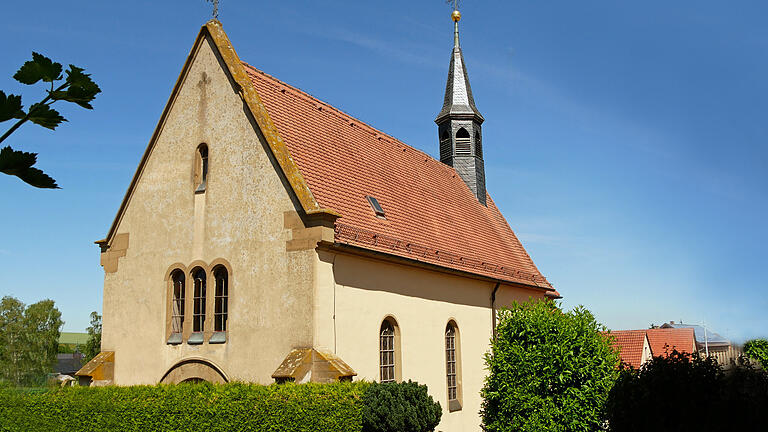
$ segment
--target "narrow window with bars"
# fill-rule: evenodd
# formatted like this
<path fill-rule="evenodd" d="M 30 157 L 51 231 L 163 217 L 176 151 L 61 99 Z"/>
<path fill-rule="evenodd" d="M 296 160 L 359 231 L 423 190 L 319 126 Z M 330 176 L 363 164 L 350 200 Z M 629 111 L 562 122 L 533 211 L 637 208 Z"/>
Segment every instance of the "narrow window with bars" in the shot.
<path fill-rule="evenodd" d="M 396 360 L 395 329 L 392 323 L 388 320 L 383 320 L 380 330 L 380 383 L 394 382 L 396 381 L 395 372 Z"/>
<path fill-rule="evenodd" d="M 201 268 L 197 268 L 192 272 L 193 284 L 193 313 L 192 317 L 193 333 L 190 337 L 188 343 L 202 343 L 205 324 L 206 312 L 206 276 L 205 271 Z"/>
<path fill-rule="evenodd" d="M 177 344 L 182 342 L 185 304 L 185 280 L 184 273 L 180 270 L 176 270 L 172 273 L 171 282 L 172 280 L 171 293 L 171 332 L 168 343 Z"/>
<path fill-rule="evenodd" d="M 219 266 L 214 270 L 215 286 L 214 319 L 214 332 L 226 332 L 227 327 L 228 309 L 228 274 L 226 268 L 223 266 Z"/>
<path fill-rule="evenodd" d="M 457 383 L 456 360 L 456 334 L 454 326 L 448 323 L 446 330 L 445 337 L 446 365 L 448 400 L 457 400 Z"/>

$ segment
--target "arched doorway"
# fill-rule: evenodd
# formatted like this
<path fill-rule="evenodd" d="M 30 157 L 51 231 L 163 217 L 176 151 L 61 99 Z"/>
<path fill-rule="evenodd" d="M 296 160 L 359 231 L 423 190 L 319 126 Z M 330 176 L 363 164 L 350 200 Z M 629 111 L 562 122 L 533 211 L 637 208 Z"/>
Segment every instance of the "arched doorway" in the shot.
<path fill-rule="evenodd" d="M 160 380 L 161 384 L 195 383 L 204 381 L 214 383 L 227 383 L 228 379 L 221 369 L 215 365 L 205 360 L 199 359 L 188 359 L 180 362 L 169 369 Z"/>

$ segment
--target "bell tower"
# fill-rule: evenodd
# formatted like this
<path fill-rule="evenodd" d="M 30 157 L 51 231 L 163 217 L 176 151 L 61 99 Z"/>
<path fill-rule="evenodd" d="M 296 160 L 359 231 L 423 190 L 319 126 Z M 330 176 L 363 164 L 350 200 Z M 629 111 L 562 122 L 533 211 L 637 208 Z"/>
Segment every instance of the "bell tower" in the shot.
<path fill-rule="evenodd" d="M 454 10 L 451 16 L 454 23 L 454 45 L 451 58 L 443 106 L 435 121 L 438 127 L 438 134 L 440 146 L 440 161 L 453 167 L 482 204 L 486 206 L 486 192 L 482 145 L 482 133 L 481 126 L 484 119 L 476 107 L 473 97 L 465 64 L 459 42 L 459 22 L 462 16 L 458 10 Z"/>

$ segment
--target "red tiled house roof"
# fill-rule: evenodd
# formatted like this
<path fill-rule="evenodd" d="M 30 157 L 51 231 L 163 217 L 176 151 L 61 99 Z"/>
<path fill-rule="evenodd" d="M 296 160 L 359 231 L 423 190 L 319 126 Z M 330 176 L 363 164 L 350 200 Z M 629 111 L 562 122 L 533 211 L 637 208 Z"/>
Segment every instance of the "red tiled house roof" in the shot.
<path fill-rule="evenodd" d="M 612 343 L 613 347 L 619 351 L 621 357 L 621 361 L 637 369 L 642 365 L 643 348 L 645 342 L 646 334 L 646 330 L 620 330 L 618 331 L 611 331 L 607 334 L 613 337 Z"/>
<path fill-rule="evenodd" d="M 337 211 L 342 216 L 336 221 L 335 241 L 371 250 L 494 278 L 552 290 L 551 285 L 541 274 L 492 200 L 487 196 L 487 207 L 481 204 L 453 168 L 436 160 L 430 156 L 387 135 L 309 95 L 243 63 L 246 72 L 308 186 L 320 206 Z M 386 214 L 386 219 L 377 218 L 366 199 L 366 195 L 376 197 Z"/>
<path fill-rule="evenodd" d="M 683 328 L 671 329 L 660 328 L 656 329 L 650 329 L 646 330 L 651 348 L 652 353 L 654 357 L 661 356 L 666 357 L 674 349 L 680 352 L 689 353 L 694 353 L 696 348 L 693 328 Z"/>

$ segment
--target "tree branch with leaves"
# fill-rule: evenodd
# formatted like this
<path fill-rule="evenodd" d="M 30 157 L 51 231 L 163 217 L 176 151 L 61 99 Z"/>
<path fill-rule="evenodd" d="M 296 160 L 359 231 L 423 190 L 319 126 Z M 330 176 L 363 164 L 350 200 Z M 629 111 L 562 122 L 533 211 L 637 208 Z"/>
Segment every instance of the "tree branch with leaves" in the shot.
<path fill-rule="evenodd" d="M 87 109 L 93 109 L 91 103 L 101 91 L 98 86 L 83 69 L 70 64 L 68 69 L 64 72 L 62 65 L 40 54 L 33 52 L 32 60 L 25 62 L 12 78 L 23 84 L 32 85 L 41 82 L 50 84 L 50 88 L 46 90 L 47 96 L 40 101 L 31 105 L 25 113 L 21 95 L 6 94 L 0 89 L 0 123 L 15 119 L 17 120 L 0 138 L 0 144 L 27 121 L 31 122 L 52 130 L 67 120 L 57 111 L 51 107 L 55 102 L 62 101 L 73 103 Z M 0 149 L 0 172 L 14 176 L 35 187 L 42 188 L 59 188 L 55 180 L 41 170 L 33 167 L 37 160 L 37 154 L 12 149 L 9 145 Z"/>

